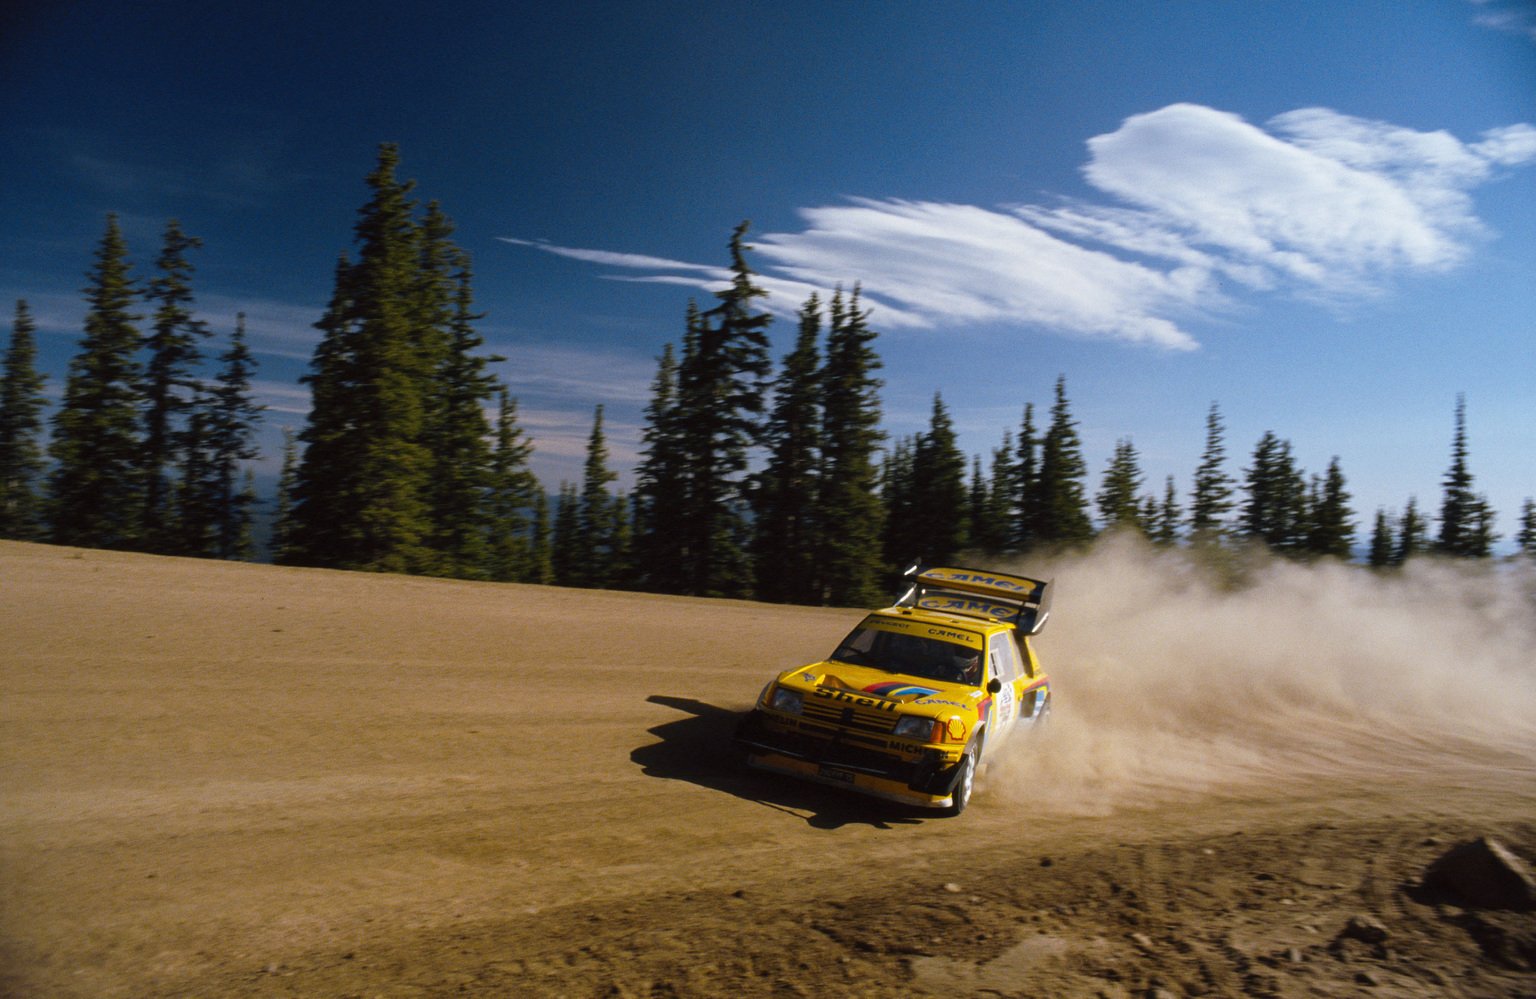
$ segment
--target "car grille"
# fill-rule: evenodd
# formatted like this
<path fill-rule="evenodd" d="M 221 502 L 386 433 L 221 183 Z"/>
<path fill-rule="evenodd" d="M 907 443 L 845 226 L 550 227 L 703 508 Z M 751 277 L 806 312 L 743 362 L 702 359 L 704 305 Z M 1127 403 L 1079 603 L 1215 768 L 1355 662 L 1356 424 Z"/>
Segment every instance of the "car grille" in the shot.
<path fill-rule="evenodd" d="M 863 732 L 887 735 L 892 732 L 899 716 L 892 712 L 845 704 L 834 700 L 822 702 L 807 696 L 803 708 L 803 717 L 817 723 L 854 732 Z"/>

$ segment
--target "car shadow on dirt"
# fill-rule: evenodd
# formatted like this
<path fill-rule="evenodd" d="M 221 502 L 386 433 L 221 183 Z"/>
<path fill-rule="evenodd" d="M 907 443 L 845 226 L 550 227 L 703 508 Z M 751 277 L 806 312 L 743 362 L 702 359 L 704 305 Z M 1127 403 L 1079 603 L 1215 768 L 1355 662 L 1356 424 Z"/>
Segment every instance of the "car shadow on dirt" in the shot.
<path fill-rule="evenodd" d="M 647 730 L 659 740 L 633 750 L 630 757 L 647 776 L 686 781 L 792 814 L 800 814 L 813 828 L 834 829 L 854 823 L 881 828 L 920 824 L 927 816 L 919 810 L 747 767 L 744 754 L 732 740 L 742 713 L 690 698 L 653 694 L 646 701 L 683 712 L 685 716 Z"/>

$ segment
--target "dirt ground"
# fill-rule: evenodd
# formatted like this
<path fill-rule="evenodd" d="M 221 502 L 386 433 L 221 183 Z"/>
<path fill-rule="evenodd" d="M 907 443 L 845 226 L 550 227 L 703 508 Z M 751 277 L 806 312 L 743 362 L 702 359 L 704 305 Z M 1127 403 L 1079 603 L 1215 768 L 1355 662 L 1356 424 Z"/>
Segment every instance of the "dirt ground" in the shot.
<path fill-rule="evenodd" d="M 1395 722 L 1288 699 L 1287 715 L 1262 698 L 1225 709 L 1196 675 L 1164 673 L 1118 702 L 1090 637 L 1112 625 L 1092 577 L 1057 596 L 1056 618 L 1038 645 L 1053 677 L 1059 728 L 984 773 L 971 809 L 951 820 L 743 769 L 728 740 L 736 718 L 775 670 L 821 659 L 859 612 L 205 562 L 0 542 L 0 995 L 11 997 L 492 997 L 895 996 L 1536 996 L 1536 915 L 1476 909 L 1420 886 L 1424 867 L 1453 844 L 1484 834 L 1536 858 L 1536 742 L 1521 728 L 1429 733 L 1401 708 Z"/>

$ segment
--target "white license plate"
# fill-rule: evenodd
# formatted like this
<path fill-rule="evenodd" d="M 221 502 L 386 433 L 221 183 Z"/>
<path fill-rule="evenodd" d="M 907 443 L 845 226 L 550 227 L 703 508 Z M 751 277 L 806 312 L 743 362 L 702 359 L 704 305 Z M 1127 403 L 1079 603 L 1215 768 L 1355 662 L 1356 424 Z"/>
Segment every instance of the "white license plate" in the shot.
<path fill-rule="evenodd" d="M 844 770 L 825 766 L 821 766 L 818 771 L 819 775 L 837 781 L 851 783 L 855 783 L 855 774 Z"/>

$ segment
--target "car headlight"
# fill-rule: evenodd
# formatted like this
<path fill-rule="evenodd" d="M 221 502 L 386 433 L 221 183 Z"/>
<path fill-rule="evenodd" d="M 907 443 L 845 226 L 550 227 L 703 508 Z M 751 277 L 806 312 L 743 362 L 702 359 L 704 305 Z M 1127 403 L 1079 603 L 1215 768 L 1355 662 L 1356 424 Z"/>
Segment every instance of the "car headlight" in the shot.
<path fill-rule="evenodd" d="M 930 740 L 934 731 L 934 719 L 927 717 L 911 715 L 905 715 L 899 719 L 893 731 L 895 737 L 926 742 Z"/>
<path fill-rule="evenodd" d="M 802 714 L 803 708 L 803 697 L 799 692 L 785 688 L 781 687 L 774 690 L 770 707 L 780 712 L 798 715 Z"/>

